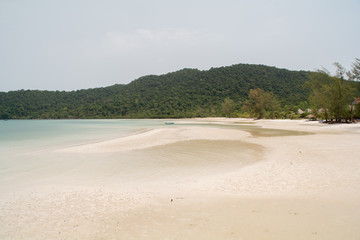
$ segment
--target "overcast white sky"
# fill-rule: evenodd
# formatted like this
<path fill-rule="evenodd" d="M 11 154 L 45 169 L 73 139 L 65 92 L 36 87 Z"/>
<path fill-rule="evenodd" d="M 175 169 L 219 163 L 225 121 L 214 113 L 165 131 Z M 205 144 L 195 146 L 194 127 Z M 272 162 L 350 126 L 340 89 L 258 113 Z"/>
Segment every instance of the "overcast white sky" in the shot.
<path fill-rule="evenodd" d="M 324 67 L 332 71 L 332 63 L 336 61 L 349 69 L 354 59 L 360 57 L 360 0 L 210 0 L 127 0 L 0 0 L 0 91 L 24 89 L 57 90 L 72 90 L 107 86 L 119 83 L 127 83 L 141 76 L 152 74 L 163 74 L 185 68 L 205 69 L 242 63 L 261 64 L 296 70 L 314 70 Z"/>

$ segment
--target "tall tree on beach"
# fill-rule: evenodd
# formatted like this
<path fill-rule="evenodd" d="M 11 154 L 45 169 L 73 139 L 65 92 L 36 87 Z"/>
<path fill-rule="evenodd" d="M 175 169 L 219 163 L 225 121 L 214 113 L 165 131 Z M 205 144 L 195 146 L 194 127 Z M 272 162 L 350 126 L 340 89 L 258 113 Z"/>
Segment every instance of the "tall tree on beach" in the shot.
<path fill-rule="evenodd" d="M 348 72 L 347 71 L 347 76 L 348 76 L 350 80 L 359 81 L 360 81 L 360 58 L 356 58 L 355 61 L 352 66 L 352 70 Z"/>
<path fill-rule="evenodd" d="M 312 104 L 313 111 L 317 116 L 319 112 L 323 112 L 325 118 L 327 122 L 329 118 L 329 111 L 330 103 L 328 100 L 328 88 L 325 86 L 329 86 L 331 82 L 332 81 L 328 71 L 323 69 L 324 70 L 319 70 L 311 74 L 310 79 L 311 80 L 305 83 L 305 88 L 309 88 L 311 89 L 311 93 L 309 99 L 311 104 Z"/>
<path fill-rule="evenodd" d="M 347 71 L 338 63 L 334 63 L 337 69 L 335 76 L 331 76 L 327 70 L 319 70 L 311 74 L 310 79 L 304 86 L 311 88 L 311 93 L 309 99 L 313 106 L 316 114 L 320 108 L 324 112 L 326 121 L 335 119 L 336 122 L 341 122 L 342 117 L 346 119 L 351 118 L 349 105 L 350 106 L 354 98 L 354 89 L 350 82 L 351 78 L 346 79 L 345 75 L 349 76 L 349 72 L 345 72 Z"/>
<path fill-rule="evenodd" d="M 235 103 L 232 99 L 228 98 L 227 97 L 221 105 L 222 109 L 222 110 L 227 117 L 231 117 L 232 114 L 235 108 Z"/>
<path fill-rule="evenodd" d="M 244 107 L 244 110 L 250 111 L 250 112 L 252 116 L 260 119 L 265 117 L 265 116 L 268 112 L 268 116 L 273 118 L 277 107 L 279 105 L 273 94 L 269 92 L 265 92 L 263 89 L 257 88 L 255 89 L 250 89 L 248 99 L 245 103 Z"/>

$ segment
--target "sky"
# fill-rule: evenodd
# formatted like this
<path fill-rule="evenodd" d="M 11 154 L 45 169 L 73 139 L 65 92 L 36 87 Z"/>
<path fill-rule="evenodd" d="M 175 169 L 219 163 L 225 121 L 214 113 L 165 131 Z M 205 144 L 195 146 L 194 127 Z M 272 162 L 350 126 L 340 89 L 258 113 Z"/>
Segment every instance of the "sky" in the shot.
<path fill-rule="evenodd" d="M 9 91 L 22 89 L 55 90 L 74 90 L 108 86 L 116 84 L 126 84 L 142 76 L 154 74 L 160 75 L 186 68 L 194 68 L 205 70 L 215 67 L 228 66 L 241 63 L 260 64 L 295 70 L 315 70 L 323 68 L 333 71 L 333 62 L 339 62 L 349 70 L 356 57 L 360 59 L 360 0 L 189 0 L 127 0 L 0 0 L 0 91 Z"/>

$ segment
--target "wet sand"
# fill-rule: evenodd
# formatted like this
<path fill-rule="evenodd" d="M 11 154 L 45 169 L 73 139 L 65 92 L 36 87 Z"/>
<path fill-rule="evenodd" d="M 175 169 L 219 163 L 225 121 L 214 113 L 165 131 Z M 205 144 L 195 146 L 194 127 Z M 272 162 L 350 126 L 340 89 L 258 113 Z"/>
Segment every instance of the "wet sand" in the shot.
<path fill-rule="evenodd" d="M 46 155 L 51 161 L 40 161 L 31 165 L 13 167 L 2 173 L 0 192 L 0 239 L 328 239 L 360 239 L 360 125 L 326 125 L 313 122 L 282 120 L 215 119 L 176 120 L 175 126 L 156 129 L 122 138 L 29 154 L 34 158 Z M 186 126 L 190 123 L 208 123 L 203 126 Z"/>

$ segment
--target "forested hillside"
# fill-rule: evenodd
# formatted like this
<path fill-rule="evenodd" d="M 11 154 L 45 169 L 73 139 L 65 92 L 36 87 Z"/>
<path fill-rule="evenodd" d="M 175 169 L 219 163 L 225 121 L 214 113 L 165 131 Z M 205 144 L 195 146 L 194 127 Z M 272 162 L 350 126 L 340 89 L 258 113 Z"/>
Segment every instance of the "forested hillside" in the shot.
<path fill-rule="evenodd" d="M 241 107 L 247 99 L 250 89 L 260 88 L 267 92 L 272 92 L 279 102 L 281 107 L 288 109 L 307 104 L 309 92 L 303 90 L 303 85 L 309 78 L 309 72 L 299 71 L 293 71 L 260 65 L 239 64 L 228 67 L 213 68 L 206 71 L 202 71 L 195 69 L 185 69 L 159 76 L 152 75 L 142 77 L 126 85 L 116 85 L 108 87 L 67 92 L 63 91 L 51 91 L 23 90 L 7 92 L 0 92 L 0 119 L 35 119 L 42 118 L 47 119 L 70 118 L 150 118 L 181 117 L 214 116 L 223 116 L 221 105 L 226 98 L 231 99 L 236 105 L 235 111 L 241 112 Z"/>

